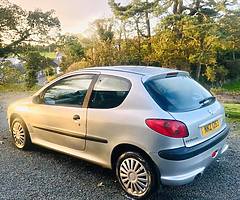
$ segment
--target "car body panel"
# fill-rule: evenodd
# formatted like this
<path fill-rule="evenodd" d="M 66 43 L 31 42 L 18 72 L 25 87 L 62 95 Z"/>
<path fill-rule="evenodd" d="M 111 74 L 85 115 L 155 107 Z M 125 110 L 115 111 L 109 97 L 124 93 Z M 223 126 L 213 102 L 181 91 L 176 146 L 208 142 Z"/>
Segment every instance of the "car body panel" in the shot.
<path fill-rule="evenodd" d="M 33 143 L 42 143 L 46 142 L 58 145 L 64 147 L 72 148 L 76 150 L 84 150 L 85 146 L 86 124 L 86 114 L 87 110 L 86 108 L 72 107 L 54 106 L 46 105 L 32 104 L 30 108 L 31 110 L 31 128 L 32 126 L 31 138 Z M 80 115 L 80 120 L 73 120 L 73 115 Z"/>
<path fill-rule="evenodd" d="M 220 132 L 225 128 L 226 128 L 225 117 L 224 109 L 218 101 L 215 101 L 214 103 L 208 106 L 195 110 L 187 112 L 178 112 L 174 113 L 172 112 L 170 113 L 176 120 L 183 121 L 186 125 L 188 129 L 189 135 L 188 137 L 184 138 L 185 146 L 190 147 L 196 145 L 209 139 L 214 136 Z M 212 122 L 216 121 L 217 120 L 221 121 L 220 122 L 220 127 L 206 135 L 207 136 L 203 136 L 201 132 L 201 128 Z"/>

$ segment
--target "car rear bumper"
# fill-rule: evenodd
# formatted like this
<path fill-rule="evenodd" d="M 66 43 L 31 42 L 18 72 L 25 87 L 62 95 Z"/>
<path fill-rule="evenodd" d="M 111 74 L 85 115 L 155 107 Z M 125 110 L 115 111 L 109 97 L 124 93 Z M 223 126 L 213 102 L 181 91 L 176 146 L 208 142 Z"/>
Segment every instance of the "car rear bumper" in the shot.
<path fill-rule="evenodd" d="M 227 136 L 229 132 L 229 128 L 227 127 L 220 133 L 216 136 L 209 140 L 200 144 L 190 148 L 186 147 L 175 149 L 161 151 L 157 153 L 151 155 L 156 163 L 159 169 L 161 176 L 161 180 L 162 184 L 167 185 L 183 185 L 192 182 L 197 176 L 202 174 L 207 167 L 217 158 L 221 156 L 228 148 L 228 144 L 225 144 Z"/>

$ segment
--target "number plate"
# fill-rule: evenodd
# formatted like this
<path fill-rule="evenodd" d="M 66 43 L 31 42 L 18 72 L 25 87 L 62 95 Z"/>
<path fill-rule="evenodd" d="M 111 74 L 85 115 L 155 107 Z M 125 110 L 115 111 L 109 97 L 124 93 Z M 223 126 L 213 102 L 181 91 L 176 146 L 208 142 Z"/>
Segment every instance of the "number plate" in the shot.
<path fill-rule="evenodd" d="M 215 130 L 219 128 L 220 128 L 220 120 L 217 120 L 213 122 L 208 124 L 208 125 L 202 127 L 201 130 L 203 136 L 206 136 L 211 133 Z"/>

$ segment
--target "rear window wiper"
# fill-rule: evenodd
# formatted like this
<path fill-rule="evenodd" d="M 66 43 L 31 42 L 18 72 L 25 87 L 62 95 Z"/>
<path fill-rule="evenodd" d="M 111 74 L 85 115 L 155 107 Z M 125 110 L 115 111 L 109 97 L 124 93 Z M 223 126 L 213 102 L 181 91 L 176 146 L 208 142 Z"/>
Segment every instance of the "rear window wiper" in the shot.
<path fill-rule="evenodd" d="M 208 97 L 200 101 L 199 100 L 199 104 L 205 104 L 205 102 L 211 101 L 215 101 L 216 97 L 212 96 L 210 97 Z"/>

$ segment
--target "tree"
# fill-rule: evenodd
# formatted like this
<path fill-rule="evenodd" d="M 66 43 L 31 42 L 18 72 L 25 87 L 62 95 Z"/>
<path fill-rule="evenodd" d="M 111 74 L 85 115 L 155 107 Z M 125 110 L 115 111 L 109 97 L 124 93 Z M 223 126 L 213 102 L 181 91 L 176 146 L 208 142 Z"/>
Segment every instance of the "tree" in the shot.
<path fill-rule="evenodd" d="M 219 65 L 221 66 L 213 65 L 215 66 L 207 66 L 206 70 L 204 75 L 206 76 L 208 81 L 209 81 L 213 84 L 216 83 L 220 86 L 222 86 L 225 80 L 226 75 L 228 74 L 228 70 L 223 66 Z"/>
<path fill-rule="evenodd" d="M 25 69 L 26 71 L 25 76 L 25 80 L 27 88 L 32 88 L 37 82 L 37 72 L 46 68 L 50 65 L 51 60 L 40 55 L 40 53 L 35 51 L 29 51 L 31 52 L 27 52 L 24 58 L 26 63 L 25 64 Z"/>
<path fill-rule="evenodd" d="M 50 31 L 52 35 L 52 33 L 58 31 L 60 28 L 60 23 L 57 17 L 54 16 L 54 10 L 44 12 L 38 9 L 34 11 L 28 11 L 24 10 L 20 7 L 14 4 L 12 4 L 6 0 L 0 0 L 0 57 L 6 57 L 8 54 L 13 53 L 17 54 L 24 45 L 28 43 L 46 43 L 50 36 Z"/>
<path fill-rule="evenodd" d="M 23 76 L 20 70 L 11 65 L 13 64 L 12 63 L 4 61 L 1 61 L 0 64 L 0 85 L 12 84 L 19 83 L 23 80 Z"/>
<path fill-rule="evenodd" d="M 63 54 L 63 57 L 61 65 L 62 71 L 64 71 L 72 64 L 76 62 L 78 62 L 83 58 L 84 58 L 85 53 L 84 49 L 77 36 L 73 35 L 65 35 L 61 36 L 58 42 L 58 47 L 59 45 L 60 50 Z"/>
<path fill-rule="evenodd" d="M 213 0 L 209 1 L 201 0 L 190 1 L 174 0 L 166 0 L 161 3 L 169 8 L 163 13 L 167 16 L 164 16 L 158 26 L 156 37 L 153 37 L 153 48 L 154 50 L 152 55 L 150 55 L 150 59 L 159 59 L 162 65 L 171 65 L 177 68 L 193 67 L 196 74 L 196 78 L 198 81 L 202 72 L 202 67 L 209 65 L 217 64 L 217 49 L 222 48 L 223 44 L 219 35 L 219 19 L 223 18 L 228 12 L 233 12 L 227 8 L 237 1 L 226 0 L 222 1 Z M 225 29 L 227 33 L 229 29 Z M 186 65 L 182 67 L 181 65 Z"/>
<path fill-rule="evenodd" d="M 92 25 L 93 29 L 95 29 L 95 33 L 96 32 L 98 37 L 100 41 L 105 42 L 112 42 L 112 41 L 114 37 L 114 33 L 112 29 L 113 29 L 113 20 L 111 19 L 98 19 L 94 21 Z"/>
<path fill-rule="evenodd" d="M 149 51 L 151 51 L 151 31 L 150 15 L 158 8 L 160 0 L 155 0 L 150 2 L 149 0 L 133 0 L 128 4 L 122 7 L 120 3 L 116 3 L 115 0 L 109 0 L 109 4 L 113 11 L 116 17 L 120 18 L 121 20 L 125 20 L 131 18 L 133 18 L 135 22 L 138 39 L 140 40 L 140 36 L 147 38 Z M 144 18 L 144 25 L 145 29 L 143 32 L 140 28 L 140 24 Z"/>
<path fill-rule="evenodd" d="M 219 36 L 222 40 L 224 42 L 225 46 L 226 49 L 231 51 L 232 55 L 232 60 L 234 61 L 236 60 L 236 56 L 235 53 L 240 50 L 240 31 L 239 27 L 240 21 L 240 10 L 236 10 L 232 11 L 229 11 L 225 16 L 220 19 L 219 24 Z"/>

